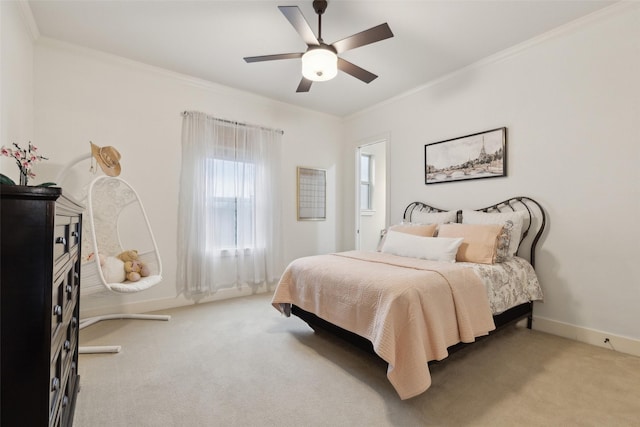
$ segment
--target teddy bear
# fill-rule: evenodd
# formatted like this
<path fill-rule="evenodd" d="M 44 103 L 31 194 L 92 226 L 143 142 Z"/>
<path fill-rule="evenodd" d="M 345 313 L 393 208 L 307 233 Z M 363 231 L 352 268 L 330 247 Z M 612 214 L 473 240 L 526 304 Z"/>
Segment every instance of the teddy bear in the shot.
<path fill-rule="evenodd" d="M 143 277 L 150 276 L 150 271 L 148 266 L 138 258 L 138 254 L 137 250 L 128 250 L 121 252 L 118 256 L 117 254 L 117 259 L 121 260 L 124 264 L 124 270 L 126 279 L 132 282 L 138 281 Z"/>

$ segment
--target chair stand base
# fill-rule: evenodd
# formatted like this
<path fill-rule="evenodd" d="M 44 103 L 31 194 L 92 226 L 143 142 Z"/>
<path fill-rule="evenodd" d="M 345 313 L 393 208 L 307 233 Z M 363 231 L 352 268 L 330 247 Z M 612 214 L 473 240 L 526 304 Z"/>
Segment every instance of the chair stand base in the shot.
<path fill-rule="evenodd" d="M 172 317 L 168 315 L 157 315 L 135 314 L 111 314 L 109 315 L 96 316 L 80 320 L 79 329 L 81 330 L 87 327 L 103 320 L 125 319 L 148 320 L 155 320 L 168 321 Z M 79 354 L 117 353 L 121 350 L 121 346 L 79 346 L 78 351 Z"/>
<path fill-rule="evenodd" d="M 110 353 L 117 353 L 121 351 L 121 346 L 78 346 L 78 354 L 89 354 Z"/>

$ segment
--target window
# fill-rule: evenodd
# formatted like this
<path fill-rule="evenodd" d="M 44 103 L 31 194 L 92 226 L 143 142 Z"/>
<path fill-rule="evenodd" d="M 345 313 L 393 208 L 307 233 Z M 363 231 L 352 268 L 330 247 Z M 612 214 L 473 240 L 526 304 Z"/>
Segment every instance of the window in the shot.
<path fill-rule="evenodd" d="M 282 272 L 282 243 L 280 179 L 280 161 L 282 149 L 281 131 L 218 119 L 198 112 L 184 112 L 182 133 L 182 161 L 178 217 L 177 253 L 178 257 L 177 280 L 179 294 L 197 300 L 224 288 L 237 287 L 250 287 L 255 290 L 264 285 L 277 282 Z"/>
<path fill-rule="evenodd" d="M 373 156 L 369 154 L 361 154 L 360 159 L 360 210 L 372 210 L 373 186 Z"/>
<path fill-rule="evenodd" d="M 207 168 L 214 172 L 211 180 L 205 184 L 207 189 L 207 210 L 216 220 L 217 225 L 213 231 L 213 237 L 208 251 L 219 252 L 253 247 L 255 240 L 254 231 L 255 201 L 255 164 L 248 162 L 226 160 L 214 158 L 206 160 Z"/>

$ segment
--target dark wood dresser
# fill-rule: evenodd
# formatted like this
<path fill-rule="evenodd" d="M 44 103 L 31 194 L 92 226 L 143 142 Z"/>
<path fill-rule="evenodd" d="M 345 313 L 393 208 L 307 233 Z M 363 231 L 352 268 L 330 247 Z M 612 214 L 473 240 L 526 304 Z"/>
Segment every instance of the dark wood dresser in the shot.
<path fill-rule="evenodd" d="M 1 245 L 0 260 L 1 288 L 1 360 L 1 405 L 0 420 L 2 426 L 71 426 L 79 387 L 78 358 L 81 229 L 83 206 L 63 194 L 61 188 L 0 185 Z"/>

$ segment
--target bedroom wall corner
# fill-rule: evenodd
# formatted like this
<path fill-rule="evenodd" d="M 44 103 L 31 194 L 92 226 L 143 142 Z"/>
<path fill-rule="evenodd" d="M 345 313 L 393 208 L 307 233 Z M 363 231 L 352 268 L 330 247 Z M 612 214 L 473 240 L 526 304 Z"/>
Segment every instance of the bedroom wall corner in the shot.
<path fill-rule="evenodd" d="M 335 251 L 340 249 L 335 230 L 340 227 L 341 219 L 338 202 L 341 198 L 338 151 L 341 139 L 341 120 L 336 117 L 292 106 L 216 84 L 103 53 L 41 37 L 36 46 L 35 57 L 35 96 L 36 136 L 46 142 L 41 149 L 52 158 L 42 170 L 42 176 L 53 180 L 58 172 L 68 161 L 89 150 L 89 140 L 100 146 L 115 146 L 121 154 L 122 177 L 134 187 L 139 194 L 149 218 L 163 262 L 163 281 L 152 288 L 132 295 L 101 294 L 89 295 L 81 301 L 82 315 L 158 310 L 194 303 L 177 295 L 176 277 L 177 263 L 177 218 L 180 170 L 182 111 L 195 110 L 224 119 L 241 121 L 284 130 L 282 173 L 282 209 L 284 251 L 283 270 L 289 260 L 306 254 Z M 305 224 L 296 223 L 295 198 L 296 168 L 299 164 L 328 169 L 328 221 Z M 246 290 L 233 288 L 216 294 L 210 300 L 243 296 Z M 264 286 L 258 292 L 267 292 Z"/>
<path fill-rule="evenodd" d="M 443 209 L 481 208 L 517 195 L 526 195 L 539 201 L 547 211 L 549 224 L 537 251 L 536 267 L 545 293 L 545 302 L 536 303 L 534 312 L 537 316 L 583 329 L 600 331 L 640 341 L 640 311 L 640 274 L 635 257 L 640 236 L 640 223 L 632 219 L 640 216 L 640 149 L 637 123 L 640 113 L 640 9 L 640 3 L 621 2 L 588 20 L 570 24 L 526 45 L 484 60 L 408 94 L 371 108 L 345 120 L 345 140 L 355 141 L 373 133 L 387 131 L 394 135 L 390 161 L 391 185 L 391 223 L 399 222 L 405 205 L 420 199 Z M 507 126 L 507 178 L 424 185 L 424 145 L 502 126 Z M 346 209 L 346 219 L 353 215 Z"/>
<path fill-rule="evenodd" d="M 38 147 L 39 141 L 34 140 L 34 91 L 33 87 L 34 47 L 34 36 L 28 21 L 28 6 L 23 5 L 19 2 L 9 2 L 1 1 L 0 6 L 0 129 L 1 145 L 10 146 L 14 142 L 25 148 L 30 140 Z M 13 159 L 2 156 L 0 160 L 0 172 L 17 182 L 19 178 L 19 171 Z M 42 150 L 42 154 L 46 156 L 46 152 Z"/>

